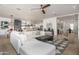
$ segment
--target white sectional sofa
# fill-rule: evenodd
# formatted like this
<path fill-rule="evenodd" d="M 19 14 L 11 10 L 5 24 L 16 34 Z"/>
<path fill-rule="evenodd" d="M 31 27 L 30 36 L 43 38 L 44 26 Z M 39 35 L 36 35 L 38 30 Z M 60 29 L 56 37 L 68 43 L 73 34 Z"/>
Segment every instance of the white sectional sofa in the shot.
<path fill-rule="evenodd" d="M 22 31 L 22 33 L 14 31 L 13 30 L 10 36 L 10 39 L 11 43 L 15 49 L 18 54 L 27 55 L 52 55 L 50 54 L 55 55 L 56 50 L 55 52 L 56 48 L 54 45 L 53 45 L 39 41 L 35 39 L 35 37 L 40 36 L 40 35 L 35 35 L 38 33 L 34 31 L 25 32 L 23 33 Z M 40 34 L 43 35 L 45 34 Z"/>

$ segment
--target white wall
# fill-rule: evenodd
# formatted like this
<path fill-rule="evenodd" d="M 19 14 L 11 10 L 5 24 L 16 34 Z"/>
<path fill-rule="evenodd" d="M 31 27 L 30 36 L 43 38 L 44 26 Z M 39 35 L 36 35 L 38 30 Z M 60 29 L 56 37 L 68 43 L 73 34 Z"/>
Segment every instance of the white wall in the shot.
<path fill-rule="evenodd" d="M 52 25 L 51 29 L 52 27 L 54 31 L 54 35 L 57 35 L 57 21 L 56 23 L 57 17 L 52 17 L 54 18 L 48 18 L 43 20 L 43 29 L 46 28 L 47 30 L 47 23 L 51 23 Z"/>
<path fill-rule="evenodd" d="M 78 40 L 79 38 L 79 12 L 78 14 Z"/>
<path fill-rule="evenodd" d="M 0 21 L 6 21 L 11 22 L 11 19 L 2 17 L 0 17 Z"/>

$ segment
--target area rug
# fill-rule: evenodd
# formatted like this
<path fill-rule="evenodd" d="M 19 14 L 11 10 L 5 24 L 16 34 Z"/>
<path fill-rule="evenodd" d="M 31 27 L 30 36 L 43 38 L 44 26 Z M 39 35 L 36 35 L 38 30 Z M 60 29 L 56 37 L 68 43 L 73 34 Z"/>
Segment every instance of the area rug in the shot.
<path fill-rule="evenodd" d="M 57 40 L 53 42 L 51 41 L 46 42 L 52 44 L 56 46 L 56 55 L 63 55 L 64 50 L 67 48 L 69 40 L 68 42 L 68 40 L 64 40 L 60 41 L 61 40 Z"/>

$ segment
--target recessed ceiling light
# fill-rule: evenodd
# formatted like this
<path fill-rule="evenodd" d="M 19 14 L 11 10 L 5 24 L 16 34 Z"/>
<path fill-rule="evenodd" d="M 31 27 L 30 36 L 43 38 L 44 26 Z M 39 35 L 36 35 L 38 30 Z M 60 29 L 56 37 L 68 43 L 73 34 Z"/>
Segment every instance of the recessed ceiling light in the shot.
<path fill-rule="evenodd" d="M 73 8 L 74 9 L 78 8 L 74 5 Z"/>
<path fill-rule="evenodd" d="M 73 8 L 74 10 L 78 10 L 78 6 L 74 5 Z"/>
<path fill-rule="evenodd" d="M 75 11 L 79 11 L 79 10 L 78 6 L 74 5 L 73 8 Z"/>

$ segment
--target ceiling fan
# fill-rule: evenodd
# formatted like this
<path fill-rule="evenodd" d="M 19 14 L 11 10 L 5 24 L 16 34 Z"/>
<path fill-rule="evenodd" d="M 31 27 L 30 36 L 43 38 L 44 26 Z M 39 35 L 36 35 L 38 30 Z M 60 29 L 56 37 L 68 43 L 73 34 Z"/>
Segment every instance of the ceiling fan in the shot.
<path fill-rule="evenodd" d="M 33 10 L 38 9 L 40 9 L 41 10 L 43 14 L 47 14 L 46 13 L 45 9 L 50 6 L 52 5 L 48 4 L 44 4 L 46 5 L 41 4 L 40 7 L 41 8 L 33 8 Z"/>

